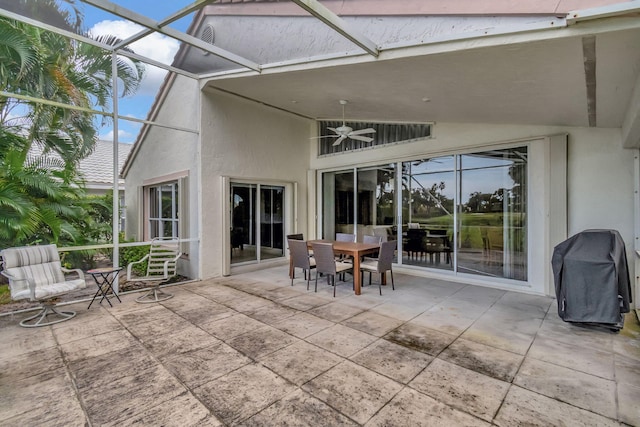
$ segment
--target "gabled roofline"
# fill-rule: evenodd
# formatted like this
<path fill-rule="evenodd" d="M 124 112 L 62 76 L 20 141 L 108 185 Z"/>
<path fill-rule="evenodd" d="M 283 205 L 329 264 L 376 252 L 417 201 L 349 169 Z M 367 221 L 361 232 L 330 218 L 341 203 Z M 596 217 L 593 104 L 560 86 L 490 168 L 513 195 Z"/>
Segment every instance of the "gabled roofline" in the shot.
<path fill-rule="evenodd" d="M 176 73 L 172 72 L 168 72 L 163 82 L 158 91 L 147 116 L 147 121 L 152 121 L 157 117 L 160 107 L 164 102 L 172 85 L 176 78 Z M 135 141 L 132 149 L 126 159 L 120 174 L 125 179 L 132 164 L 140 149 L 140 145 L 146 136 L 149 130 L 149 124 L 144 123 Z M 202 8 L 197 13 L 186 32 L 190 33 L 200 25 L 205 15 L 204 8 Z M 181 43 L 178 51 L 175 56 L 172 66 L 176 65 L 182 61 L 188 49 L 187 44 Z"/>

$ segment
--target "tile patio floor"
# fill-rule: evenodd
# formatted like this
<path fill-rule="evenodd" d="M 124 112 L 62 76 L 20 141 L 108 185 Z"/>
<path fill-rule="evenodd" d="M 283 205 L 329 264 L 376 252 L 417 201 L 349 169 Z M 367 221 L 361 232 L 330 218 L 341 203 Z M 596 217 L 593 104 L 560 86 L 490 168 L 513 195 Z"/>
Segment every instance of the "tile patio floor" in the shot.
<path fill-rule="evenodd" d="M 640 425 L 640 330 L 634 315 L 628 315 L 625 329 L 618 334 L 568 325 L 558 319 L 553 299 L 396 274 L 396 291 L 385 288 L 381 298 L 376 287 L 365 287 L 361 296 L 352 295 L 350 284 L 339 282 L 335 300 L 324 280 L 319 283 L 319 293 L 308 292 L 302 277 L 290 288 L 285 266 L 256 272 L 167 288 L 176 297 L 160 304 L 138 304 L 133 301 L 137 294 L 123 295 L 123 303 L 110 308 L 104 303 L 87 310 L 87 302 L 73 304 L 79 314 L 72 320 L 45 328 L 25 329 L 16 325 L 24 314 L 0 318 L 0 426 L 100 426 L 104 425 L 195 426 L 241 425 L 246 426 L 409 426 L 556 425 L 577 426 Z"/>

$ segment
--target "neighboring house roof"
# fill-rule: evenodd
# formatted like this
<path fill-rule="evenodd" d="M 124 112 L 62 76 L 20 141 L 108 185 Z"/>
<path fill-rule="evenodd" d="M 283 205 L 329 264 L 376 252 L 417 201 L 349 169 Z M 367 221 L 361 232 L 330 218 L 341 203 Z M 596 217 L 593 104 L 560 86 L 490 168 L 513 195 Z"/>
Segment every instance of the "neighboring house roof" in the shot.
<path fill-rule="evenodd" d="M 110 189 L 113 185 L 113 145 L 112 141 L 97 141 L 93 152 L 87 157 L 80 161 L 79 168 L 80 172 L 86 180 L 86 187 L 96 189 L 101 188 Z M 124 163 L 128 155 L 132 148 L 132 144 L 118 143 L 118 171 L 121 171 Z M 120 186 L 124 186 L 124 179 L 119 179 Z"/>
<path fill-rule="evenodd" d="M 112 141 L 97 140 L 93 152 L 79 163 L 78 171 L 85 181 L 85 188 L 89 189 L 98 190 L 102 189 L 107 190 L 112 189 L 113 185 L 113 145 Z M 124 163 L 133 146 L 132 144 L 118 143 L 118 170 L 121 171 Z M 30 148 L 28 156 L 32 159 L 42 155 L 42 147 L 34 145 Z M 124 179 L 119 179 L 119 188 L 124 189 Z M 55 153 L 50 153 L 46 156 L 53 158 L 61 158 Z"/>

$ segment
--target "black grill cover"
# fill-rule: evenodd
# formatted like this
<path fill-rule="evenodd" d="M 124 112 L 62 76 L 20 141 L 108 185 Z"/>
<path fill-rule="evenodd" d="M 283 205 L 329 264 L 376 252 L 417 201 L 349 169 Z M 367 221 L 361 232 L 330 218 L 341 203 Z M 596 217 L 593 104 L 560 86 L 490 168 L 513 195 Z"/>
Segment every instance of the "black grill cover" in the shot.
<path fill-rule="evenodd" d="M 569 238 L 555 247 L 552 259 L 552 264 L 559 315 L 564 321 L 571 322 L 613 324 L 622 325 L 622 313 L 630 312 L 631 288 L 624 242 L 617 230 L 586 230 Z"/>

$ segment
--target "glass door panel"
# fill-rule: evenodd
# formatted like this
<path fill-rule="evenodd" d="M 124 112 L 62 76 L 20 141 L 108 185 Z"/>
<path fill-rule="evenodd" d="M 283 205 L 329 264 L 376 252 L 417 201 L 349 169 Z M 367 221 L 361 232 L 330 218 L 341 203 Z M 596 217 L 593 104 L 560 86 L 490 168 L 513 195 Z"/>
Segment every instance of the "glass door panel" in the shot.
<path fill-rule="evenodd" d="M 403 174 L 402 179 L 402 207 L 403 264 L 426 266 L 432 268 L 452 270 L 454 264 L 453 260 L 454 246 L 454 209 L 456 184 L 455 179 L 455 165 L 454 156 L 445 156 L 436 158 L 416 160 L 402 163 Z"/>
<path fill-rule="evenodd" d="M 362 241 L 364 235 L 373 235 L 381 237 L 385 240 L 391 240 L 395 238 L 395 219 L 396 215 L 394 190 L 395 180 L 395 164 L 390 164 L 368 168 L 358 168 L 357 173 L 357 203 L 358 207 L 357 224 L 357 240 Z"/>
<path fill-rule="evenodd" d="M 354 173 L 352 169 L 347 171 L 329 172 L 323 174 L 323 238 L 334 240 L 336 233 L 354 233 L 355 205 L 354 178 Z"/>
<path fill-rule="evenodd" d="M 282 257 L 284 255 L 283 248 L 283 237 L 284 229 L 283 225 L 284 199 L 284 187 L 280 186 L 274 186 L 260 185 L 260 210 L 259 214 L 260 222 L 260 260 Z"/>
<path fill-rule="evenodd" d="M 515 149 L 496 150 L 459 156 L 460 193 L 459 198 L 459 214 L 458 271 L 527 281 L 526 190 L 527 147 Z"/>
<path fill-rule="evenodd" d="M 232 226 L 230 235 L 231 259 L 231 264 L 244 262 L 257 261 L 256 240 L 256 228 L 255 211 L 257 191 L 257 186 L 254 184 L 246 184 L 232 183 L 230 192 L 231 196 L 231 222 Z"/>

